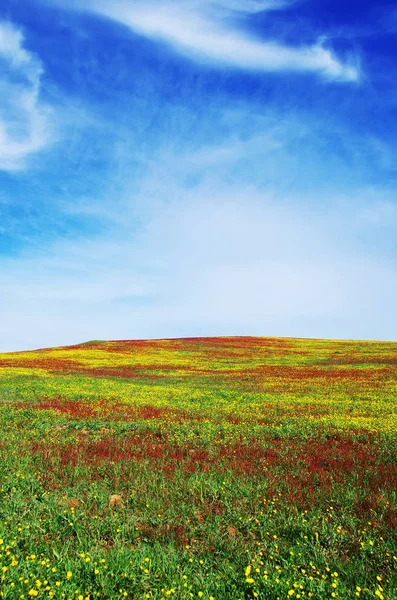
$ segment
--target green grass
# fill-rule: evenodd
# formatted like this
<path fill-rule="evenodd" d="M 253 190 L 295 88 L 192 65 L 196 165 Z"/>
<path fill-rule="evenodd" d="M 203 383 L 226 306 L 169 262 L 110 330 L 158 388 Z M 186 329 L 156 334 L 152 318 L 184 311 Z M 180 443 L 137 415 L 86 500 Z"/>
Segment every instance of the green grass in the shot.
<path fill-rule="evenodd" d="M 306 599 L 397 598 L 397 439 L 396 432 L 397 344 L 295 340 L 283 341 L 266 338 L 221 338 L 128 344 L 99 342 L 39 352 L 0 355 L 0 595 L 7 599 L 165 598 L 219 600 L 297 598 Z M 110 497 L 119 496 L 113 507 Z"/>

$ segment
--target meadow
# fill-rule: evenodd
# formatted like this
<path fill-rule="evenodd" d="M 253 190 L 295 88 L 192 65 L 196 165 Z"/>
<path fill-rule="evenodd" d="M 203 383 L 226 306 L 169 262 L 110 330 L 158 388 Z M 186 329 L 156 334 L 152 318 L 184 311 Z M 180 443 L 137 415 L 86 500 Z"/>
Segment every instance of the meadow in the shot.
<path fill-rule="evenodd" d="M 397 599 L 397 343 L 246 337 L 139 341 L 91 342 L 74 346 L 0 355 L 0 598 L 8 600 L 38 598 L 75 600 L 127 598 L 228 600 L 265 599 Z"/>

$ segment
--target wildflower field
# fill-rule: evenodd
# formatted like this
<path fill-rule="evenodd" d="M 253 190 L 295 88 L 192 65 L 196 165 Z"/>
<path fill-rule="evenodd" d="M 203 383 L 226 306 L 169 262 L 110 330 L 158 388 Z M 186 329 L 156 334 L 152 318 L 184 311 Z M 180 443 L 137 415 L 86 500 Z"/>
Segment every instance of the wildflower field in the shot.
<path fill-rule="evenodd" d="M 397 343 L 234 337 L 144 341 L 92 342 L 76 346 L 0 355 L 0 598 L 9 599 L 50 598 L 80 600 L 104 598 L 236 600 L 251 599 L 397 599 Z"/>

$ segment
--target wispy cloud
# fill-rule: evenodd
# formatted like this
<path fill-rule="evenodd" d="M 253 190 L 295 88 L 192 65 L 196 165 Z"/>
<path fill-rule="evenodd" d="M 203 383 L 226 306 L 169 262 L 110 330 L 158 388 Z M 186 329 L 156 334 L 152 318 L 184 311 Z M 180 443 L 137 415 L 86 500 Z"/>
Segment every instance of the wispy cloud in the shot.
<path fill-rule="evenodd" d="M 357 81 L 360 76 L 358 65 L 353 62 L 344 62 L 338 59 L 332 50 L 327 48 L 324 36 L 319 36 L 318 43 L 307 45 L 289 46 L 279 42 L 255 37 L 250 32 L 243 18 L 255 12 L 269 12 L 275 9 L 287 8 L 287 2 L 272 0 L 190 0 L 183 2 L 172 0 L 155 1 L 149 0 L 71 0 L 66 3 L 62 0 L 57 0 L 62 6 L 95 12 L 125 25 L 141 35 L 167 43 L 181 53 L 197 61 L 215 63 L 231 67 L 260 72 L 288 71 L 315 72 L 327 79 L 343 81 Z"/>
<path fill-rule="evenodd" d="M 397 215 L 392 193 L 361 188 L 339 196 L 324 195 L 321 206 L 304 202 L 300 195 L 275 195 L 255 185 L 224 183 L 221 165 L 239 157 L 242 149 L 233 143 L 228 150 L 225 145 L 217 155 L 215 178 L 190 189 L 183 183 L 192 170 L 207 165 L 206 153 L 169 157 L 158 189 L 142 186 L 141 199 L 134 197 L 133 187 L 126 182 L 130 201 L 112 198 L 114 223 L 104 235 L 75 241 L 60 240 L 49 244 L 45 252 L 4 260 L 0 276 L 0 307 L 3 317 L 0 327 L 1 349 L 15 349 L 82 341 L 86 339 L 173 337 L 181 335 L 251 334 L 359 338 L 396 338 L 394 298 L 397 292 L 396 260 L 392 251 Z M 136 219 L 136 202 L 144 213 L 140 229 L 132 231 L 131 223 Z M 154 185 L 160 176 L 155 164 L 146 180 Z M 247 154 L 254 154 L 257 147 L 254 141 Z"/>
<path fill-rule="evenodd" d="M 23 34 L 14 24 L 0 21 L 0 166 L 0 170 L 11 171 L 19 170 L 24 166 L 25 160 L 29 155 L 45 147 L 50 142 L 49 119 L 49 109 L 40 100 L 41 77 L 44 70 L 39 59 L 25 48 Z"/>

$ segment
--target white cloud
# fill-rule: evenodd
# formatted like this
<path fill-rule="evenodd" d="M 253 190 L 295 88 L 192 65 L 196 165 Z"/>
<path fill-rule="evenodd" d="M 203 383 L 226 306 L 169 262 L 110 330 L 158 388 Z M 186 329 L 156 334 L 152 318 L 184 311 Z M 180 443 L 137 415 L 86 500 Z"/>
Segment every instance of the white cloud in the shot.
<path fill-rule="evenodd" d="M 290 0 L 211 0 L 211 4 L 215 7 L 221 7 L 230 10 L 249 13 L 256 13 L 269 10 L 280 9 L 292 3 Z"/>
<path fill-rule="evenodd" d="M 0 170 L 15 171 L 23 168 L 26 158 L 33 153 L 45 147 L 50 142 L 49 121 L 49 109 L 40 100 L 41 77 L 43 70 L 41 63 L 36 56 L 24 48 L 24 39 L 20 30 L 10 23 L 0 21 L 0 166 Z"/>
<path fill-rule="evenodd" d="M 146 0 L 71 0 L 66 4 L 61 0 L 55 0 L 67 8 L 92 11 L 119 22 L 127 26 L 137 33 L 169 44 L 183 54 L 201 62 L 211 62 L 242 69 L 259 71 L 290 71 L 315 72 L 330 80 L 357 81 L 360 75 L 358 65 L 341 62 L 333 52 L 325 47 L 323 38 L 314 45 L 287 46 L 272 40 L 262 40 L 251 36 L 238 18 L 255 12 L 268 11 L 285 6 L 287 2 L 278 2 L 274 0 L 183 0 L 166 0 L 160 1 Z"/>
<path fill-rule="evenodd" d="M 175 337 L 181 335 L 278 335 L 324 337 L 397 339 L 394 315 L 397 280 L 395 260 L 387 253 L 378 252 L 368 242 L 368 236 L 393 235 L 389 230 L 391 214 L 384 201 L 371 210 L 377 214 L 376 224 L 368 215 L 365 190 L 357 191 L 360 202 L 349 196 L 350 208 L 341 211 L 340 200 L 329 199 L 326 209 L 303 205 L 300 198 L 277 201 L 268 194 L 248 188 L 218 190 L 218 194 L 209 194 L 205 187 L 153 211 L 144 228 L 134 235 L 119 227 L 117 236 L 92 240 L 53 244 L 48 255 L 5 260 L 0 275 L 0 309 L 3 316 L 0 326 L 1 351 L 76 342 L 92 339 L 131 339 L 151 337 Z"/>

